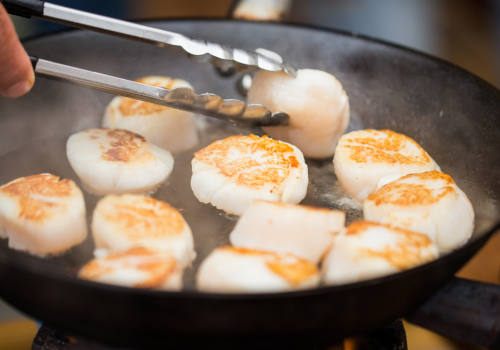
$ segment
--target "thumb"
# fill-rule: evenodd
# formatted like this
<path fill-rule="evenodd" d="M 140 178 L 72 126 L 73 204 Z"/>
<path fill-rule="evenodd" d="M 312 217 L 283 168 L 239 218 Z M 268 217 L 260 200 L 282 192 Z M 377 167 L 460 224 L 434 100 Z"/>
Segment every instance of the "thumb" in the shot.
<path fill-rule="evenodd" d="M 23 95 L 29 91 L 33 85 L 35 77 L 30 60 L 19 40 L 12 22 L 4 7 L 0 3 L 0 95 L 7 97 L 14 98 Z"/>

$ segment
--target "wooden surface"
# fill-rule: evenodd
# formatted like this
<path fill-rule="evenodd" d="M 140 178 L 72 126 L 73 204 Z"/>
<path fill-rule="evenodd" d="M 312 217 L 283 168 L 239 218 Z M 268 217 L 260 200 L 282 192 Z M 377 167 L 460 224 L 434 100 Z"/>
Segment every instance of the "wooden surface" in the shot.
<path fill-rule="evenodd" d="M 491 283 L 500 284 L 500 231 L 497 232 L 474 258 L 470 260 L 466 266 L 460 270 L 456 276 Z"/>
<path fill-rule="evenodd" d="M 0 350 L 30 350 L 32 343 L 38 330 L 38 325 L 33 321 L 25 319 L 19 319 L 11 321 L 0 322 Z"/>

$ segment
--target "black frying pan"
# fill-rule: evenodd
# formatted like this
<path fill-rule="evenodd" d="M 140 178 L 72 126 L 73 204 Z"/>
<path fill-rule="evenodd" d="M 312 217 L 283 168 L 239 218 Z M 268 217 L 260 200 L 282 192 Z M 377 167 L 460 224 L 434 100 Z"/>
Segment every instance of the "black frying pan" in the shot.
<path fill-rule="evenodd" d="M 460 68 L 416 52 L 364 37 L 310 27 L 227 21 L 177 20 L 149 22 L 151 26 L 249 49 L 264 47 L 278 52 L 297 67 L 321 69 L 334 74 L 343 84 L 350 98 L 351 114 L 350 130 L 366 128 L 388 128 L 414 138 L 456 182 L 470 198 L 476 211 L 476 228 L 472 239 L 466 246 L 431 263 L 394 275 L 354 284 L 289 293 L 254 295 L 222 295 L 198 293 L 194 289 L 194 272 L 201 261 L 215 247 L 226 243 L 236 218 L 197 201 L 189 187 L 192 151 L 176 155 L 173 174 L 155 195 L 180 209 L 193 230 L 198 258 L 185 275 L 186 290 L 180 293 L 160 292 L 124 288 L 79 280 L 74 276 L 79 267 L 92 257 L 93 244 L 90 239 L 61 257 L 42 259 L 8 249 L 5 240 L 0 241 L 0 296 L 22 311 L 48 323 L 109 344 L 141 348 L 175 346 L 259 348 L 296 347 L 327 344 L 336 339 L 372 330 L 413 311 L 415 319 L 435 318 L 433 304 L 417 309 L 452 278 L 454 273 L 471 258 L 499 226 L 500 218 L 497 200 L 500 195 L 500 91 Z M 45 79 L 37 79 L 33 92 L 17 100 L 0 99 L 0 184 L 22 176 L 48 172 L 79 181 L 65 157 L 65 142 L 70 133 L 99 126 L 105 106 L 113 96 Z M 28 52 L 44 59 L 129 79 L 152 74 L 171 75 L 189 80 L 197 92 L 214 92 L 226 98 L 240 98 L 234 88 L 236 77 L 222 79 L 208 64 L 198 64 L 180 57 L 169 57 L 161 49 L 85 31 L 75 30 L 29 40 L 24 43 Z M 310 183 L 304 204 L 343 209 L 339 204 L 331 158 L 323 161 L 309 160 Z M 208 119 L 198 149 L 217 139 L 236 133 L 262 133 L 259 129 L 241 128 Z M 455 281 L 436 295 L 450 301 L 449 293 L 457 293 Z M 98 197 L 85 194 L 89 219 Z M 348 221 L 360 219 L 360 212 L 347 211 Z M 486 310 L 499 306 L 498 299 L 490 298 Z M 481 345 L 494 346 L 496 339 L 489 337 Z M 497 320 L 490 328 L 499 327 Z"/>

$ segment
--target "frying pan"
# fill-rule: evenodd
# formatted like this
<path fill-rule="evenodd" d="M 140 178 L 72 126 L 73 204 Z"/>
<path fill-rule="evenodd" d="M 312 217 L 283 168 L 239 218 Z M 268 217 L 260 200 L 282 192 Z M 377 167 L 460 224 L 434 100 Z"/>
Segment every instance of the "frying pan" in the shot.
<path fill-rule="evenodd" d="M 8 249 L 5 239 L 0 242 L 0 296 L 25 313 L 76 334 L 109 344 L 131 348 L 199 347 L 208 348 L 291 348 L 329 344 L 336 339 L 373 330 L 410 313 L 422 320 L 430 314 L 435 322 L 446 315 L 435 314 L 435 304 L 422 304 L 434 295 L 441 307 L 457 293 L 456 285 L 472 285 L 469 281 L 452 279 L 454 273 L 472 257 L 500 225 L 500 214 L 497 200 L 500 195 L 500 91 L 473 75 L 453 65 L 417 52 L 354 34 L 303 26 L 216 20 L 170 20 L 147 22 L 151 26 L 248 49 L 263 47 L 280 53 L 284 59 L 301 68 L 321 69 L 333 74 L 341 81 L 350 99 L 351 119 L 348 131 L 366 128 L 387 128 L 410 136 L 426 149 L 446 173 L 450 174 L 472 201 L 476 214 L 476 225 L 473 236 L 465 246 L 428 264 L 390 276 L 344 286 L 324 286 L 313 290 L 276 294 L 222 295 L 195 292 L 194 275 L 199 264 L 214 247 L 228 243 L 228 235 L 237 219 L 195 199 L 189 186 L 191 153 L 217 139 L 237 133 L 263 133 L 260 129 L 239 127 L 207 118 L 200 120 L 201 140 L 196 149 L 175 155 L 174 172 L 154 196 L 168 202 L 180 210 L 193 230 L 198 257 L 185 276 L 186 289 L 179 293 L 132 289 L 78 280 L 74 273 L 92 257 L 93 243 L 90 239 L 62 256 L 44 259 Z M 22 176 L 47 172 L 79 181 L 65 157 L 65 143 L 70 134 L 87 128 L 98 127 L 105 107 L 113 96 L 107 94 L 39 78 L 27 96 L 14 100 L 0 99 L 0 184 Z M 49 60 L 128 79 L 154 74 L 169 75 L 189 80 L 197 92 L 215 92 L 225 98 L 241 98 L 234 88 L 237 77 L 221 78 L 210 65 L 195 63 L 180 57 L 170 57 L 158 48 L 86 31 L 74 30 L 31 39 L 23 43 L 30 54 Z M 310 181 L 304 204 L 346 210 L 348 222 L 361 218 L 361 213 L 343 206 L 331 160 L 308 160 Z M 494 348 L 500 315 L 494 313 L 482 345 Z M 491 293 L 484 310 L 498 308 L 498 289 L 488 286 Z M 98 197 L 85 193 L 88 221 Z M 472 310 L 469 315 L 483 311 Z"/>

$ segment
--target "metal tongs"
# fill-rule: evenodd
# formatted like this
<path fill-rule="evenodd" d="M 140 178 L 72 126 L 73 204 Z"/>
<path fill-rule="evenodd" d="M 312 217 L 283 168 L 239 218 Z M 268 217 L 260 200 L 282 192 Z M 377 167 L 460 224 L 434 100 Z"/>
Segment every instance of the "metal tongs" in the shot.
<path fill-rule="evenodd" d="M 10 14 L 29 18 L 34 17 L 50 21 L 145 43 L 171 50 L 184 52 L 189 57 L 197 61 L 209 61 L 217 67 L 226 71 L 232 69 L 246 73 L 259 69 L 278 72 L 283 71 L 293 76 L 296 76 L 296 68 L 272 56 L 193 38 L 171 32 L 73 9 L 38 0 L 0 0 Z M 208 93 L 198 95 L 190 88 L 178 88 L 170 90 L 56 63 L 34 57 L 30 57 L 36 74 L 50 78 L 88 87 L 93 89 L 178 109 L 190 111 L 233 122 L 242 125 L 267 126 L 287 125 L 289 118 L 287 114 L 280 112 L 273 113 L 264 106 L 257 104 L 248 105 L 241 101 L 230 99 L 225 100 L 216 95 Z"/>

